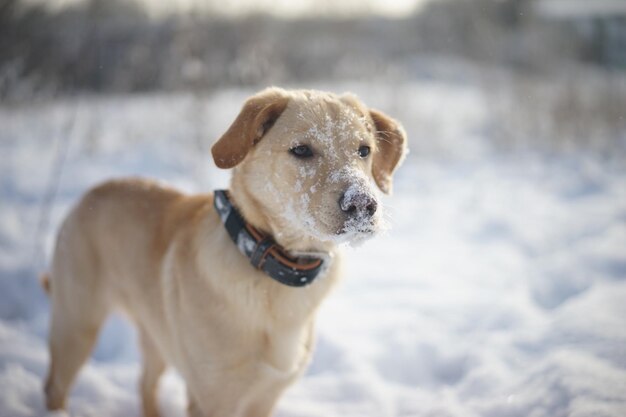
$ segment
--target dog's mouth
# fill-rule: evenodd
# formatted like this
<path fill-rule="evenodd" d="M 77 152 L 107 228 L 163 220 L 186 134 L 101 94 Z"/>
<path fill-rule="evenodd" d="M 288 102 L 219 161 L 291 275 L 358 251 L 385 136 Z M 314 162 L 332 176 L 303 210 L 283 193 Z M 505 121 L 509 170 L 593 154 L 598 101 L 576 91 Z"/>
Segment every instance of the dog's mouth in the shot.
<path fill-rule="evenodd" d="M 342 242 L 357 243 L 368 239 L 377 233 L 378 229 L 376 222 L 370 218 L 365 219 L 351 218 L 344 222 L 344 224 L 336 231 L 335 235 L 336 239 Z"/>
<path fill-rule="evenodd" d="M 373 216 L 368 213 L 351 213 L 348 215 L 344 212 L 336 212 L 331 216 L 319 215 L 324 212 L 323 208 L 318 210 L 311 210 L 307 215 L 299 218 L 310 220 L 303 224 L 302 230 L 308 235 L 317 240 L 342 244 L 347 243 L 351 245 L 366 241 L 380 232 L 386 229 L 386 223 L 383 219 L 383 215 L 378 215 Z"/>
<path fill-rule="evenodd" d="M 367 225 L 362 225 L 355 227 L 352 225 L 345 225 L 336 231 L 336 236 L 349 235 L 370 235 L 376 233 L 376 228 L 371 223 Z"/>

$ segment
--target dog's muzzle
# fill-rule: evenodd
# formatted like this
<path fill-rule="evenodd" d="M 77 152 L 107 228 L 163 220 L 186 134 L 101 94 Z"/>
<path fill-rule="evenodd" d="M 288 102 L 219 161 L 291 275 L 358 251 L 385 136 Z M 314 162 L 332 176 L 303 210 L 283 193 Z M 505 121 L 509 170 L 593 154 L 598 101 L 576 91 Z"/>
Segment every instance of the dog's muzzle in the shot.
<path fill-rule="evenodd" d="M 338 232 L 339 235 L 350 234 L 354 235 L 373 234 L 376 229 L 375 215 L 378 209 L 378 203 L 376 199 L 365 187 L 351 186 L 346 191 L 339 200 L 339 208 L 344 213 L 345 219 L 344 224 Z"/>
<path fill-rule="evenodd" d="M 377 210 L 378 204 L 375 197 L 365 192 L 355 192 L 349 189 L 342 196 L 339 201 L 339 205 L 342 211 L 349 217 L 363 218 L 364 219 L 373 217 Z"/>

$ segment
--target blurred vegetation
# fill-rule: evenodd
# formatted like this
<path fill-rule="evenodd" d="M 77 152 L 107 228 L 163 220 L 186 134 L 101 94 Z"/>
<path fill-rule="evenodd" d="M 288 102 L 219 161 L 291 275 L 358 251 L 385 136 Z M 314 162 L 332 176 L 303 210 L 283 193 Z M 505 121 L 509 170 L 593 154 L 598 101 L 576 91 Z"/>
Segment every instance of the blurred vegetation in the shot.
<path fill-rule="evenodd" d="M 147 91 L 152 90 L 207 89 L 227 85 L 266 85 L 324 79 L 370 79 L 374 77 L 411 77 L 420 72 L 420 58 L 431 55 L 451 55 L 527 71 L 538 71 L 561 65 L 563 61 L 579 61 L 589 58 L 589 41 L 571 24 L 542 19 L 533 12 L 532 0 L 453 0 L 432 2 L 422 12 L 399 21 L 373 17 L 352 20 L 324 19 L 283 20 L 266 15 L 246 16 L 231 20 L 192 12 L 152 20 L 143 9 L 131 0 L 90 0 L 55 12 L 49 11 L 41 4 L 22 7 L 20 0 L 3 0 L 0 10 L 0 97 L 18 96 L 53 91 Z"/>
<path fill-rule="evenodd" d="M 418 79 L 461 79 L 482 87 L 487 106 L 493 114 L 494 124 L 485 133 L 509 143 L 531 137 L 541 141 L 612 141 L 626 138 L 626 74 L 621 67 L 606 60 L 608 48 L 606 29 L 595 36 L 599 20 L 550 19 L 537 12 L 537 0 L 443 0 L 430 2 L 421 12 L 403 19 L 367 18 L 305 18 L 287 20 L 265 15 L 247 15 L 229 19 L 192 11 L 154 19 L 133 0 L 90 0 L 52 12 L 39 3 L 25 7 L 21 0 L 3 0 L 0 4 L 0 102 L 20 102 L 61 95 L 154 91 L 207 91 L 230 86 L 302 85 L 327 80 L 396 83 Z M 621 17 L 611 20 L 611 31 L 626 39 L 626 18 Z"/>

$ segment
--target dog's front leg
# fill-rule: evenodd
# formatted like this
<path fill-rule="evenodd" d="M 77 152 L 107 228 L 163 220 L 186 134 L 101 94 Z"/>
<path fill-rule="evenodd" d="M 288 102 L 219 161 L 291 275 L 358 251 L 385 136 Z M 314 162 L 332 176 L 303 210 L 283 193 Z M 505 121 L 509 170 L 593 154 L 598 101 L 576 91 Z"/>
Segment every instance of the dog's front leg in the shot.
<path fill-rule="evenodd" d="M 205 417 L 201 411 L 197 403 L 194 399 L 192 395 L 188 390 L 187 392 L 188 404 L 187 409 L 187 413 L 188 417 Z"/>
<path fill-rule="evenodd" d="M 141 398 L 144 417 L 159 417 L 160 415 L 158 410 L 157 393 L 158 382 L 166 367 L 166 365 L 153 340 L 150 336 L 144 329 L 140 329 L 140 340 L 143 368 L 140 384 Z"/>
<path fill-rule="evenodd" d="M 288 384 L 284 381 L 279 382 L 263 379 L 262 375 L 249 373 L 235 380 L 227 374 L 216 375 L 216 380 L 221 381 L 207 389 L 201 389 L 202 394 L 194 394 L 188 385 L 187 393 L 188 401 L 188 417 L 270 417 L 281 393 Z"/>

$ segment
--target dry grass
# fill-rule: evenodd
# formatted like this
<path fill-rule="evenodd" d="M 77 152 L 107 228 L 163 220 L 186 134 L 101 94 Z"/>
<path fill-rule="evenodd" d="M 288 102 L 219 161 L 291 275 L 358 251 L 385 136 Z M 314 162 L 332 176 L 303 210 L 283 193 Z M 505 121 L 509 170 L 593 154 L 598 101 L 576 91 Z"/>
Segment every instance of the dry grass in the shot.
<path fill-rule="evenodd" d="M 533 147 L 540 146 L 562 150 L 581 147 L 604 151 L 610 151 L 626 141 L 626 78 L 623 74 L 579 68 L 575 69 L 565 67 L 559 73 L 541 76 L 541 78 L 510 72 L 500 76 L 482 80 L 486 103 L 491 115 L 492 124 L 489 129 L 495 143 L 501 146 Z"/>

